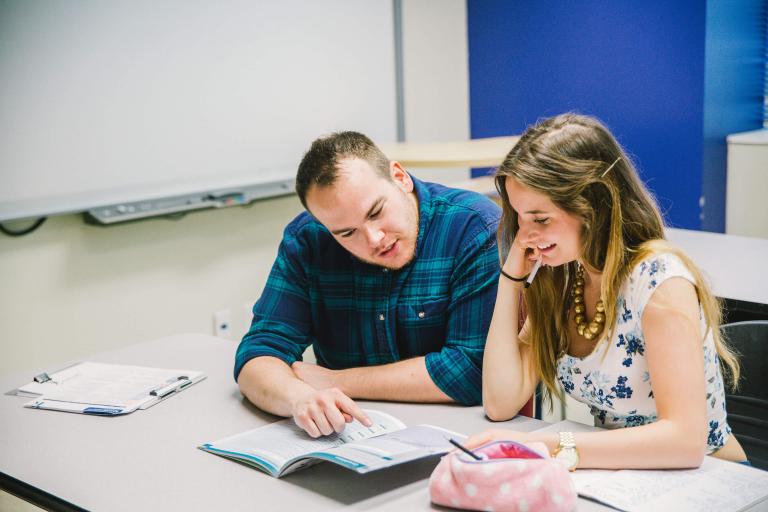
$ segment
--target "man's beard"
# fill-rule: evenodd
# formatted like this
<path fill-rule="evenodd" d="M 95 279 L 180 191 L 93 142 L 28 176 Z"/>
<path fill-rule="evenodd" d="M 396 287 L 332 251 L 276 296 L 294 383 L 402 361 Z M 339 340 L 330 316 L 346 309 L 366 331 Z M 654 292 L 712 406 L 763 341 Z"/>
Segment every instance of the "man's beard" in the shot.
<path fill-rule="evenodd" d="M 397 238 L 397 243 L 401 244 L 405 240 L 412 241 L 411 253 L 405 262 L 397 265 L 388 265 L 379 261 L 372 259 L 360 257 L 353 255 L 356 259 L 371 265 L 377 266 L 391 270 L 399 270 L 412 263 L 415 258 L 417 241 L 419 232 L 419 217 L 418 202 L 414 200 L 408 202 L 409 208 L 408 222 L 412 229 L 410 233 L 406 233 L 405 237 L 401 237 Z"/>
<path fill-rule="evenodd" d="M 414 240 L 411 254 L 410 255 L 406 262 L 396 265 L 388 265 L 378 260 L 366 258 L 359 257 L 353 254 L 351 255 L 358 260 L 364 263 L 389 269 L 390 270 L 399 270 L 405 267 L 411 263 L 415 259 L 416 247 L 416 236 L 412 239 Z M 398 239 L 398 243 L 402 243 L 402 239 Z"/>

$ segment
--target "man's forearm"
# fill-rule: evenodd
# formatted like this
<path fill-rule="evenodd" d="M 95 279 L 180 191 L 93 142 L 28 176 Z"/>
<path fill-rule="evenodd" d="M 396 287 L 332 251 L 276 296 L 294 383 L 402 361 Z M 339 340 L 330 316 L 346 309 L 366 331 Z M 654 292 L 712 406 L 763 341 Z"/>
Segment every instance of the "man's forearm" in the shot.
<path fill-rule="evenodd" d="M 297 378 L 289 366 L 278 358 L 267 356 L 253 358 L 244 366 L 238 378 L 238 384 L 242 393 L 255 405 L 261 409 L 276 415 L 288 417 L 292 415 L 292 400 L 301 395 L 315 390 L 311 386 Z"/>
<path fill-rule="evenodd" d="M 339 371 L 338 385 L 342 392 L 353 398 L 376 400 L 390 400 L 420 402 L 453 402 L 452 398 L 445 394 L 432 380 L 426 368 L 424 356 L 384 365 L 352 368 Z"/>

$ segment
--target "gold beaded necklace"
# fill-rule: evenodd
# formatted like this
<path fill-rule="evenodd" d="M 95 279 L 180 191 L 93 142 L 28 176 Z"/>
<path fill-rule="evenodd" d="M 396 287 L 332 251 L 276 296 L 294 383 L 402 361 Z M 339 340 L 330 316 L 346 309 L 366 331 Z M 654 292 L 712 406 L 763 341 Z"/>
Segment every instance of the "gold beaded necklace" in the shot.
<path fill-rule="evenodd" d="M 577 264 L 576 276 L 573 287 L 574 319 L 578 334 L 582 336 L 589 341 L 597 338 L 604 329 L 606 317 L 604 304 L 602 300 L 598 300 L 595 307 L 596 311 L 593 320 L 588 322 L 586 318 L 586 306 L 584 302 L 584 269 L 582 265 Z"/>

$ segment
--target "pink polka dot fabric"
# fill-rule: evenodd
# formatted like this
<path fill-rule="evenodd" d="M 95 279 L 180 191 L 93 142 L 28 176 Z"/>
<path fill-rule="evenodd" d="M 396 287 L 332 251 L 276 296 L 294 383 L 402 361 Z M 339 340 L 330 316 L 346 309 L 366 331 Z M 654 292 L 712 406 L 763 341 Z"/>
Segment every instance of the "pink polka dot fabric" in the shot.
<path fill-rule="evenodd" d="M 513 512 L 540 511 L 563 512 L 575 510 L 577 495 L 568 471 L 559 463 L 549 457 L 546 447 L 541 443 L 531 443 L 525 446 L 509 441 L 495 441 L 472 451 L 486 459 L 478 461 L 461 452 L 452 452 L 444 456 L 430 477 L 429 487 L 432 502 L 438 505 L 464 509 L 500 512 L 508 511 Z M 529 452 L 529 458 L 507 458 L 509 443 Z M 534 450 L 539 454 L 534 454 L 526 447 Z"/>

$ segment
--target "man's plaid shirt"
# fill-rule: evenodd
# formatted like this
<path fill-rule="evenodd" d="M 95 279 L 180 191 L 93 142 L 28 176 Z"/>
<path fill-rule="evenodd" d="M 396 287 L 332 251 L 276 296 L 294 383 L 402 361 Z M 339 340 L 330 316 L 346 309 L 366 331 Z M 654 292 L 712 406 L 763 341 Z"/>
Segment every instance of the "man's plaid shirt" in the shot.
<path fill-rule="evenodd" d="M 253 307 L 253 323 L 237 349 L 234 373 L 236 379 L 246 362 L 257 356 L 274 356 L 291 365 L 311 343 L 319 365 L 332 369 L 379 365 L 424 355 L 428 373 L 439 388 L 459 403 L 470 405 L 481 403 L 481 374 L 483 350 L 494 306 L 499 272 L 499 261 L 495 236 L 501 212 L 491 200 L 479 194 L 414 180 L 419 206 L 419 229 L 414 260 L 400 270 L 389 270 L 360 261 L 340 246 L 329 232 L 308 213 L 302 213 L 287 226 L 275 261 L 261 297 Z"/>

